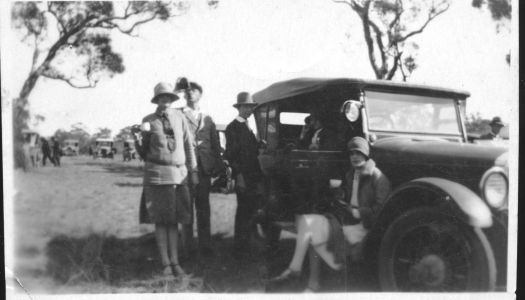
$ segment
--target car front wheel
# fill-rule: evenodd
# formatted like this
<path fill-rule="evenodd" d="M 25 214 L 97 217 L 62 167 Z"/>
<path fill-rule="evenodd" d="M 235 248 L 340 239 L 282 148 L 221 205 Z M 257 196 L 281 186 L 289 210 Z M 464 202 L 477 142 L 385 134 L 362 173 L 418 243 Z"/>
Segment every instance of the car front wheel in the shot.
<path fill-rule="evenodd" d="M 485 291 L 494 289 L 496 276 L 496 270 L 494 256 L 490 245 L 481 229 L 469 226 L 451 214 L 437 208 L 426 207 L 414 209 L 400 215 L 388 228 L 381 242 L 379 253 L 379 278 L 382 289 L 388 291 L 408 291 L 412 292 L 423 291 Z"/>

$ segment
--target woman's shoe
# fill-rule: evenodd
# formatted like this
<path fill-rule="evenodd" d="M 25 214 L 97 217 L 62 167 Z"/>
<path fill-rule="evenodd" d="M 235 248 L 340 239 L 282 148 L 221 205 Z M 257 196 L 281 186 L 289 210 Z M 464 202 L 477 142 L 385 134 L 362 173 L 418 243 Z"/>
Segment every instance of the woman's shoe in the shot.
<path fill-rule="evenodd" d="M 293 279 L 298 279 L 301 273 L 300 271 L 296 271 L 292 270 L 289 268 L 288 268 L 279 275 L 270 279 L 269 280 L 270 283 L 274 283 L 281 282 Z"/>
<path fill-rule="evenodd" d="M 172 269 L 170 264 L 166 264 L 168 265 L 163 265 L 163 267 L 162 276 L 166 277 L 174 275 L 173 274 Z"/>
<path fill-rule="evenodd" d="M 304 291 L 303 289 L 303 293 L 316 293 L 320 290 L 320 286 L 319 285 L 315 286 L 310 286 L 310 285 L 306 287 Z"/>
<path fill-rule="evenodd" d="M 183 276 L 188 276 L 188 275 L 182 268 L 179 264 L 171 264 L 171 266 L 172 274 L 176 276 L 176 277 Z"/>

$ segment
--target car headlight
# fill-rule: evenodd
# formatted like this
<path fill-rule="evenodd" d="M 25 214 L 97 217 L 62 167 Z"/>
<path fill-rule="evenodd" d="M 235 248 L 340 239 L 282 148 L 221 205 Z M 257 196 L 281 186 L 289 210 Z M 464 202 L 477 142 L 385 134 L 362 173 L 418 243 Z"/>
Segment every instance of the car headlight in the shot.
<path fill-rule="evenodd" d="M 484 175 L 481 181 L 481 191 L 484 198 L 487 203 L 492 207 L 497 208 L 501 208 L 505 206 L 507 202 L 508 192 L 508 181 L 506 176 L 504 172 L 501 168 L 495 167 L 487 171 Z"/>

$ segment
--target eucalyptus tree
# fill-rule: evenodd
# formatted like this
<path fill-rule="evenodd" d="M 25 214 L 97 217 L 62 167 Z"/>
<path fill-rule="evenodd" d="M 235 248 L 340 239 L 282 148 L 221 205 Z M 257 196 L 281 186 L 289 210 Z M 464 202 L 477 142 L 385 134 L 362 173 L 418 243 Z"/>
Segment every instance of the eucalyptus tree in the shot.
<path fill-rule="evenodd" d="M 448 10 L 450 5 L 449 0 L 333 0 L 334 2 L 344 4 L 355 12 L 361 20 L 364 39 L 366 43 L 370 64 L 377 79 L 385 79 L 392 80 L 399 70 L 403 82 L 417 67 L 416 54 L 419 47 L 413 40 L 414 36 L 422 34 L 429 24 Z"/>

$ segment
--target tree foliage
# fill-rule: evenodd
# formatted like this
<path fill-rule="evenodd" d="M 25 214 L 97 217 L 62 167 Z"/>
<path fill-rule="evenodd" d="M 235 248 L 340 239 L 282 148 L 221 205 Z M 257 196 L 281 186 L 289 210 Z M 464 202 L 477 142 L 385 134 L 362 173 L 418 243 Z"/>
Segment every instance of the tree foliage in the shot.
<path fill-rule="evenodd" d="M 23 40 L 29 43 L 34 49 L 31 71 L 19 95 L 19 100 L 26 99 L 41 76 L 62 81 L 76 88 L 86 88 L 95 87 L 98 81 L 105 76 L 112 76 L 125 71 L 121 55 L 113 51 L 109 34 L 112 29 L 128 35 L 134 35 L 137 27 L 157 19 L 164 20 L 181 13 L 189 7 L 185 1 L 171 2 L 150 1 L 116 2 L 105 1 L 103 2 L 14 2 L 12 9 L 12 26 L 22 34 Z"/>
<path fill-rule="evenodd" d="M 97 131 L 92 137 L 93 140 L 99 138 L 110 138 L 111 136 L 112 130 L 109 128 L 104 127 L 102 128 L 98 128 Z"/>
<path fill-rule="evenodd" d="M 364 38 L 367 46 L 369 61 L 377 79 L 393 79 L 399 70 L 404 82 L 417 67 L 416 53 L 419 47 L 416 43 L 412 41 L 413 37 L 422 33 L 433 20 L 448 10 L 450 5 L 449 0 L 333 0 L 334 2 L 345 4 L 359 16 L 362 22 Z"/>
<path fill-rule="evenodd" d="M 510 0 L 472 0 L 472 6 L 476 8 L 480 8 L 487 7 L 491 13 L 492 18 L 496 21 L 506 20 L 510 20 L 511 16 L 512 8 Z"/>
<path fill-rule="evenodd" d="M 61 81 L 75 88 L 94 88 L 102 78 L 111 77 L 124 71 L 124 63 L 120 54 L 115 52 L 112 47 L 110 33 L 117 32 L 132 36 L 136 36 L 136 29 L 141 25 L 157 20 L 165 20 L 183 13 L 189 8 L 188 2 L 184 0 L 168 1 L 131 1 L 123 2 L 101 1 L 70 1 L 58 2 L 54 1 L 40 2 L 13 2 L 11 12 L 11 26 L 20 33 L 21 40 L 32 47 L 33 51 L 30 71 L 17 98 L 13 102 L 13 122 L 15 149 L 20 145 L 23 138 L 21 130 L 27 127 L 30 116 L 28 105 L 28 98 L 39 78 L 43 77 Z"/>
<path fill-rule="evenodd" d="M 465 122 L 467 133 L 478 134 L 483 134 L 487 132 L 488 133 L 490 120 L 486 120 L 482 118 L 479 112 L 475 114 L 471 114 L 467 115 Z"/>
<path fill-rule="evenodd" d="M 476 8 L 481 9 L 487 8 L 491 13 L 492 18 L 496 23 L 496 31 L 499 33 L 503 27 L 510 28 L 508 23 L 511 19 L 512 7 L 511 0 L 472 0 L 472 6 Z M 509 51 L 505 57 L 506 63 L 510 65 L 511 56 Z"/>
<path fill-rule="evenodd" d="M 119 133 L 114 137 L 118 140 L 125 141 L 126 139 L 130 139 L 134 137 L 133 136 L 131 130 L 131 126 L 127 126 L 123 128 L 119 131 Z"/>
<path fill-rule="evenodd" d="M 75 139 L 79 140 L 79 153 L 83 154 L 88 153 L 89 147 L 91 143 L 91 138 L 90 134 L 86 131 L 86 126 L 81 123 L 73 124 L 69 130 L 60 129 L 55 132 L 54 136 L 62 146 L 66 139 Z"/>

